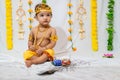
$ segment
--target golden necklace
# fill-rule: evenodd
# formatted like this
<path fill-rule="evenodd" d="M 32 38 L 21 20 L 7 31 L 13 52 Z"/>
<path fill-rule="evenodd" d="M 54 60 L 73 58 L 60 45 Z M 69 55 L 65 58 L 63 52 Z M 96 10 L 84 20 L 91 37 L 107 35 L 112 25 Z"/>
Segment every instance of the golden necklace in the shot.
<path fill-rule="evenodd" d="M 38 27 L 38 31 L 41 32 L 45 32 L 49 27 L 49 26 L 42 29 L 39 25 Z"/>

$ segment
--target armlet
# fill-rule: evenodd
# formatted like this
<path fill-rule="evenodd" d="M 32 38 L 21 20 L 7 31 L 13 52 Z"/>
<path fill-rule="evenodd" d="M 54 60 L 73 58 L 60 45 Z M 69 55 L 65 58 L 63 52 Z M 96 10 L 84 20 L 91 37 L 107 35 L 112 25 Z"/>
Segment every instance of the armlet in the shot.
<path fill-rule="evenodd" d="M 30 34 L 28 40 L 31 41 L 33 41 L 33 38 Z"/>
<path fill-rule="evenodd" d="M 55 41 L 59 40 L 57 39 L 59 38 L 55 35 L 52 35 L 50 38 L 50 40 Z"/>

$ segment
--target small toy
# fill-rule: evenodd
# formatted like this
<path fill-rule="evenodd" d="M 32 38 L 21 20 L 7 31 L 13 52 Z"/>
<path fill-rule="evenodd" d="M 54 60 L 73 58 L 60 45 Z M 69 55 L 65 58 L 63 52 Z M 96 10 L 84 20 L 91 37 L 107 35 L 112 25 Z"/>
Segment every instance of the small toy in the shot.
<path fill-rule="evenodd" d="M 62 60 L 57 59 L 59 60 L 54 59 L 56 60 L 52 61 L 52 64 L 55 66 L 62 66 Z"/>
<path fill-rule="evenodd" d="M 52 61 L 52 64 L 55 66 L 69 66 L 71 63 L 70 59 L 65 59 L 61 60 L 59 59 L 54 59 L 56 60 Z"/>
<path fill-rule="evenodd" d="M 71 63 L 70 59 L 63 59 L 62 62 L 62 66 L 67 66 L 71 64 Z"/>

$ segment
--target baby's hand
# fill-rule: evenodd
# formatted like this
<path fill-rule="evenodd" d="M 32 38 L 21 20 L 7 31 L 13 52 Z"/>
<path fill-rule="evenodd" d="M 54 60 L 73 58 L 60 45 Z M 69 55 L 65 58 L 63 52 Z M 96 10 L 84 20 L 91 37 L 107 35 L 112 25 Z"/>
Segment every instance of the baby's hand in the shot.
<path fill-rule="evenodd" d="M 43 50 L 43 48 L 39 47 L 40 48 L 36 50 L 36 53 L 40 55 L 42 54 Z"/>
<path fill-rule="evenodd" d="M 31 45 L 30 48 L 31 51 L 35 51 L 36 49 L 34 45 Z"/>

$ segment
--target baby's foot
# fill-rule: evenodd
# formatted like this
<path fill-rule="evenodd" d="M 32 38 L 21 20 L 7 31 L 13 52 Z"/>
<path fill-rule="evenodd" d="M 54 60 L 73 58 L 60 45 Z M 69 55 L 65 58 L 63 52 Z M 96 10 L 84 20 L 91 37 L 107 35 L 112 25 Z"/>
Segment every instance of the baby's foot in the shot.
<path fill-rule="evenodd" d="M 25 63 L 28 68 L 31 67 L 32 64 L 30 60 L 26 60 Z"/>

